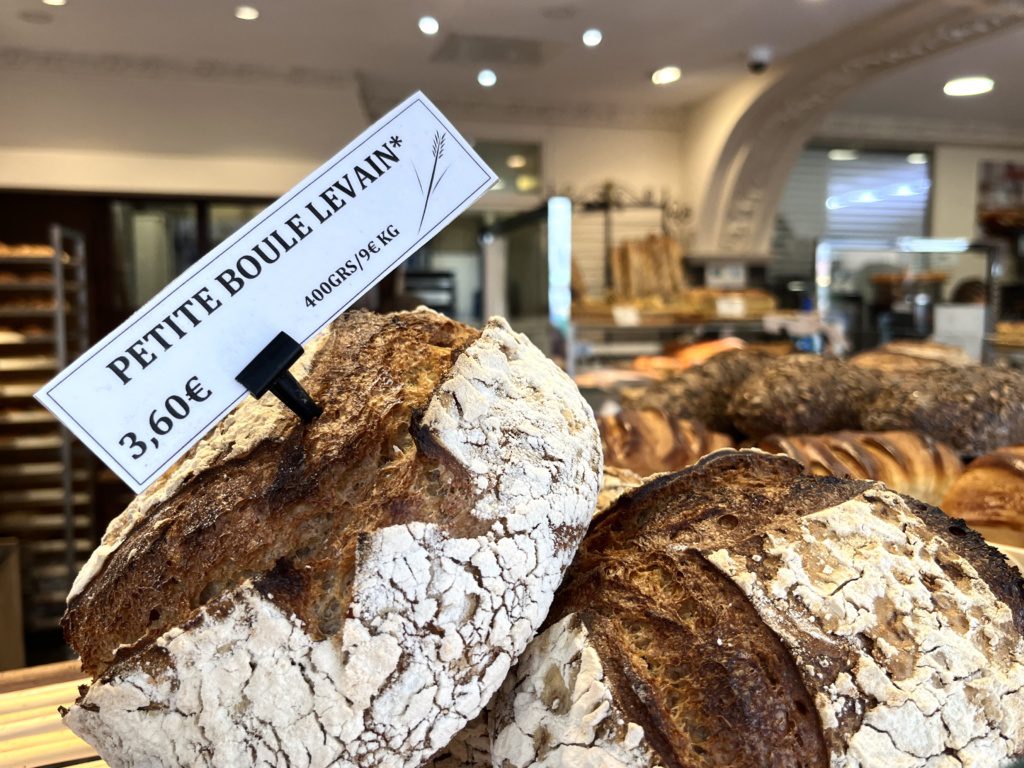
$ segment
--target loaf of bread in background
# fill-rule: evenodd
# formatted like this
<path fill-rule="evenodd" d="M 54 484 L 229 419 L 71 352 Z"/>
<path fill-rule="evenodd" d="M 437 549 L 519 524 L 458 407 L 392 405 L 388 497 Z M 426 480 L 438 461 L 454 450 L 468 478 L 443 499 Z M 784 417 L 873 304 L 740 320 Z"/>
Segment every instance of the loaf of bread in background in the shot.
<path fill-rule="evenodd" d="M 962 348 L 931 341 L 909 340 L 897 340 L 857 354 L 850 358 L 851 363 L 859 367 L 890 373 L 938 371 L 948 366 L 972 366 L 976 363 Z"/>
<path fill-rule="evenodd" d="M 948 491 L 942 503 L 943 510 L 952 517 L 961 518 L 991 540 L 1016 546 L 1024 546 L 1024 445 L 1008 446 L 979 457 L 969 464 L 964 472 Z"/>
<path fill-rule="evenodd" d="M 275 399 L 246 400 L 114 522 L 75 584 L 63 623 L 67 639 L 96 680 L 65 716 L 65 723 L 96 748 L 111 767 L 168 765 L 419 766 L 481 710 L 536 631 L 594 511 L 601 473 L 600 440 L 592 413 L 569 378 L 501 319 L 491 320 L 481 332 L 426 310 L 388 315 L 350 312 L 310 344 L 293 371 L 324 413 L 306 426 Z"/>
<path fill-rule="evenodd" d="M 644 484 L 645 478 L 629 469 L 613 466 L 606 463 L 604 467 L 603 479 L 596 506 L 595 515 L 599 514 L 612 505 L 620 497 L 627 492 Z"/>
<path fill-rule="evenodd" d="M 721 448 L 732 447 L 733 441 L 728 435 L 711 431 L 697 421 L 666 416 L 662 411 L 653 409 L 624 409 L 614 414 L 600 417 L 598 422 L 606 464 L 631 470 L 642 476 L 682 469 L 708 453 Z"/>
<path fill-rule="evenodd" d="M 702 365 L 692 367 L 661 382 L 641 387 L 630 393 L 624 393 L 623 406 L 634 409 L 656 409 L 676 418 L 693 419 L 704 424 L 715 432 L 733 432 L 733 424 L 728 412 L 728 405 L 733 394 L 750 376 L 775 358 L 767 352 L 743 349 L 726 351 L 716 355 Z"/>
<path fill-rule="evenodd" d="M 544 632 L 533 641 L 493 702 L 490 719 L 491 765 L 506 768 L 590 766 L 704 768 L 962 766 L 996 767 L 1024 753 L 1024 606 L 1019 575 L 977 535 L 939 511 L 870 482 L 810 477 L 790 458 L 757 452 L 721 451 L 678 473 L 659 478 L 624 496 L 594 522 L 554 602 Z"/>
<path fill-rule="evenodd" d="M 862 411 L 862 428 L 873 431 L 900 430 L 918 431 L 950 445 L 962 456 L 978 456 L 1004 446 L 1024 443 L 1024 374 L 1010 370 L 976 366 L 972 367 L 951 367 L 940 372 L 907 373 L 892 377 L 876 399 Z"/>
<path fill-rule="evenodd" d="M 929 340 L 907 339 L 899 339 L 887 343 L 879 347 L 881 351 L 913 357 L 924 360 L 932 360 L 955 366 L 969 366 L 977 363 L 962 347 Z"/>
<path fill-rule="evenodd" d="M 949 487 L 963 473 L 963 463 L 951 447 L 928 436 L 908 431 L 876 432 L 843 431 L 835 433 L 816 435 L 770 436 L 758 442 L 757 447 L 768 452 L 785 454 L 800 462 L 808 473 L 818 476 L 829 476 L 880 481 L 893 490 L 936 506 L 940 505 Z"/>
<path fill-rule="evenodd" d="M 909 372 L 938 371 L 950 367 L 947 363 L 938 360 L 916 357 L 879 350 L 869 350 L 855 355 L 849 359 L 850 364 L 860 368 L 888 374 L 897 374 Z"/>
<path fill-rule="evenodd" d="M 751 375 L 734 393 L 728 405 L 728 412 L 737 429 L 752 438 L 776 434 L 785 435 L 828 432 L 859 428 L 861 411 L 866 403 L 875 399 L 884 381 L 877 375 L 841 361 L 808 354 L 797 354 L 775 359 Z"/>

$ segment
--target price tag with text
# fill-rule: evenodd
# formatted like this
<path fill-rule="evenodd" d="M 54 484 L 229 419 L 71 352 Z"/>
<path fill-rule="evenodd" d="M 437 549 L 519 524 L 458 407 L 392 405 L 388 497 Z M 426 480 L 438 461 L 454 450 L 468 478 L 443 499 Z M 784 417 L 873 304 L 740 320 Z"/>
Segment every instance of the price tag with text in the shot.
<path fill-rule="evenodd" d="M 419 92 L 411 96 L 156 295 L 130 318 L 38 391 L 36 398 L 137 492 L 141 492 L 248 394 L 235 377 L 281 331 L 304 343 L 440 231 L 495 183 L 498 178 L 431 102 Z"/>

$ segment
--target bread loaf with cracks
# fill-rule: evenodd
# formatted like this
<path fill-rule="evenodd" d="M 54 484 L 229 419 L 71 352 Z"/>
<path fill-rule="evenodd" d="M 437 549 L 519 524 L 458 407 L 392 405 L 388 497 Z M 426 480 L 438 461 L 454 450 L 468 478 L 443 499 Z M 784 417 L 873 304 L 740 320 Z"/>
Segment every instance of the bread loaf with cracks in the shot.
<path fill-rule="evenodd" d="M 1024 604 L 1020 574 L 959 521 L 877 483 L 806 476 L 796 461 L 755 451 L 721 451 L 681 472 L 659 478 L 624 496 L 595 521 L 559 591 L 544 629 L 510 674 L 494 702 L 490 718 L 491 764 L 505 768 L 549 767 L 782 768 L 996 768 L 1024 752 Z"/>
<path fill-rule="evenodd" d="M 602 463 L 594 416 L 568 377 L 501 319 L 491 320 L 481 333 L 428 310 L 382 316 L 356 312 L 342 317 L 312 344 L 293 371 L 325 413 L 304 426 L 272 398 L 245 401 L 114 523 L 76 583 L 63 623 L 67 638 L 96 680 L 66 715 L 65 723 L 97 749 L 111 767 L 168 765 L 247 766 L 418 766 L 479 712 L 536 631 L 594 510 Z"/>

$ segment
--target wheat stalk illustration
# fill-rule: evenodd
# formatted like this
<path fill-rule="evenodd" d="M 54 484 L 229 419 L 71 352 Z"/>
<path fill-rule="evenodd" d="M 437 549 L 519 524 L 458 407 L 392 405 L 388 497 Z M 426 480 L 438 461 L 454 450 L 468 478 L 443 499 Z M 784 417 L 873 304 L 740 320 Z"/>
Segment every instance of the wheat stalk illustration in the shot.
<path fill-rule="evenodd" d="M 433 163 L 432 170 L 428 184 L 419 227 L 421 230 L 431 195 L 435 188 L 440 182 L 440 177 L 435 181 L 438 165 L 444 154 L 445 139 L 447 135 L 437 131 L 435 135 L 432 148 L 433 156 Z"/>

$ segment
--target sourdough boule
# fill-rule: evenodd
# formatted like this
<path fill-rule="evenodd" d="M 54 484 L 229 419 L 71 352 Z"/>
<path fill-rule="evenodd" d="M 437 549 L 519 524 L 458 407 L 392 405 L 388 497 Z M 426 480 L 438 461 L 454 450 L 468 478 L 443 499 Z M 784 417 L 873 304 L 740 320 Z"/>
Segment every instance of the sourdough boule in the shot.
<path fill-rule="evenodd" d="M 810 477 L 790 458 L 751 451 L 721 451 L 676 474 L 662 476 L 623 496 L 594 522 L 556 597 L 544 630 L 522 655 L 490 708 L 491 763 L 502 768 L 652 768 L 659 766 L 754 768 L 999 768 L 1024 752 L 1024 602 L 1019 572 L 961 522 L 873 482 Z"/>
<path fill-rule="evenodd" d="M 274 399 L 246 400 L 113 524 L 74 586 L 63 623 L 67 639 L 96 680 L 65 716 L 65 723 L 95 747 L 112 767 L 169 765 L 248 766 L 419 766 L 480 711 L 539 627 L 594 510 L 602 464 L 599 438 L 592 413 L 569 378 L 500 318 L 478 332 L 429 310 L 387 315 L 350 312 L 312 342 L 293 371 L 324 413 L 305 426 Z"/>

